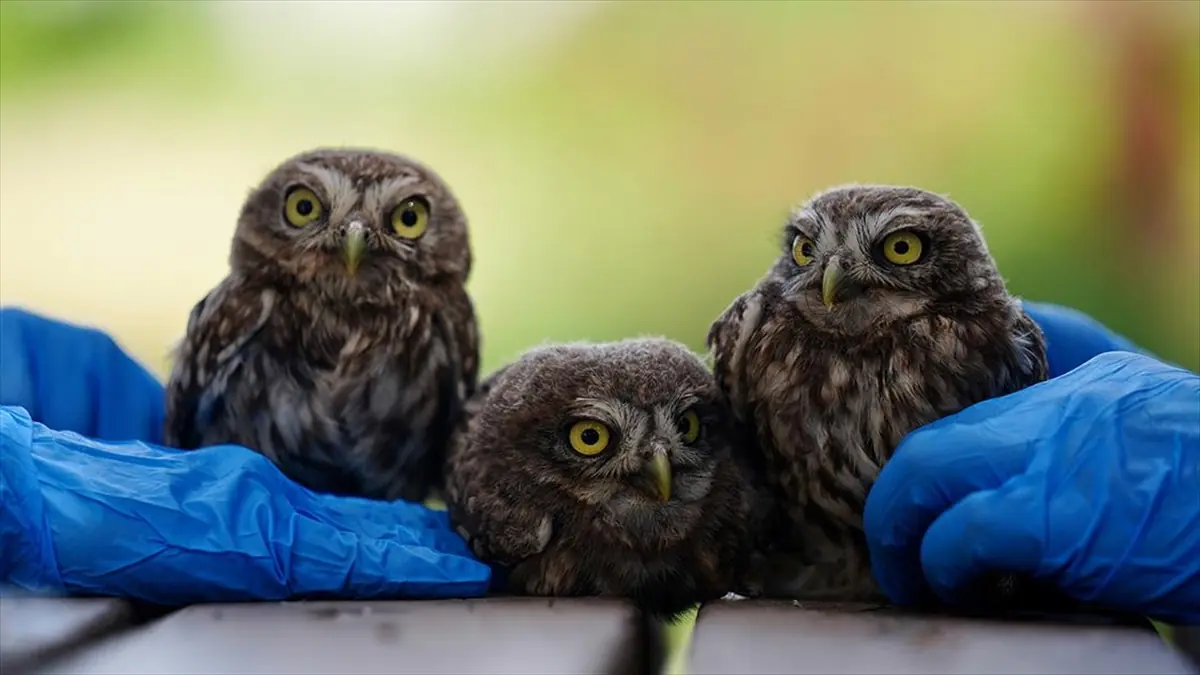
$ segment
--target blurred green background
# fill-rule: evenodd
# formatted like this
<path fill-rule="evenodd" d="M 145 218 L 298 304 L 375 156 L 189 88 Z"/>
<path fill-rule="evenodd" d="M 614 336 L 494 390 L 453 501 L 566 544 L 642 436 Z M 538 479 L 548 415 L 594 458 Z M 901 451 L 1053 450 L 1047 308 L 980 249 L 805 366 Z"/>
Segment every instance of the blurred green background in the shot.
<path fill-rule="evenodd" d="M 226 273 L 227 250 L 239 204 L 252 185 L 285 156 L 319 145 L 368 145 L 409 153 L 434 167 L 454 188 L 470 216 L 477 263 L 471 283 L 484 334 L 484 372 L 540 341 L 666 334 L 701 350 L 707 327 L 734 296 L 751 286 L 775 255 L 776 233 L 788 209 L 814 191 L 843 182 L 906 183 L 949 194 L 977 217 L 1014 293 L 1076 306 L 1169 360 L 1200 370 L 1200 2 L 862 2 L 210 2 L 4 2 L 0 3 L 0 300 L 104 328 L 161 377 L 192 305 Z"/>
<path fill-rule="evenodd" d="M 708 323 L 768 267 L 786 210 L 816 190 L 845 181 L 907 183 L 950 194 L 978 218 L 1013 292 L 1080 307 L 1165 358 L 1200 369 L 1200 3 L 440 2 L 4 2 L 0 3 L 0 300 L 106 328 L 159 375 L 193 303 L 225 274 L 227 249 L 240 200 L 277 161 L 304 148 L 330 144 L 370 145 L 409 153 L 432 165 L 454 186 L 472 220 L 477 265 L 471 284 L 484 332 L 484 371 L 543 341 L 665 333 L 701 351 Z"/>

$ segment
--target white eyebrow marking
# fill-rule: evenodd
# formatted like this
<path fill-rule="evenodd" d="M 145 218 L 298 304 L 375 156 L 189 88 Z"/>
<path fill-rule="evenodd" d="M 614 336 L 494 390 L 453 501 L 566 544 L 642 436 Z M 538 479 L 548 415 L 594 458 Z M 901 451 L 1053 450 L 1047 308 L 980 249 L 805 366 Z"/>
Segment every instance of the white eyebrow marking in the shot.
<path fill-rule="evenodd" d="M 894 219 L 905 216 L 910 217 L 922 217 L 928 212 L 924 209 L 903 206 L 889 209 L 875 214 L 873 218 L 868 219 L 866 224 L 869 231 L 878 233 L 889 225 Z"/>
<path fill-rule="evenodd" d="M 793 212 L 793 222 L 801 220 L 807 220 L 819 225 L 820 221 L 818 214 L 809 207 L 805 207 Z"/>
<path fill-rule="evenodd" d="M 325 194 L 325 198 L 330 202 L 328 206 L 330 211 L 328 222 L 336 223 L 343 221 L 353 208 L 358 199 L 359 195 L 350 178 L 343 173 L 334 169 L 308 164 L 302 164 L 299 168 L 318 182 Z"/>
<path fill-rule="evenodd" d="M 419 175 L 407 174 L 379 182 L 371 185 L 366 188 L 363 200 L 363 210 L 371 214 L 380 212 L 398 198 L 399 194 L 404 190 L 421 181 Z"/>
<path fill-rule="evenodd" d="M 795 211 L 792 219 L 793 223 L 802 219 L 809 221 L 813 226 L 801 230 L 805 235 L 813 238 L 818 251 L 832 250 L 838 244 L 836 231 L 822 215 L 809 206 L 805 206 Z"/>

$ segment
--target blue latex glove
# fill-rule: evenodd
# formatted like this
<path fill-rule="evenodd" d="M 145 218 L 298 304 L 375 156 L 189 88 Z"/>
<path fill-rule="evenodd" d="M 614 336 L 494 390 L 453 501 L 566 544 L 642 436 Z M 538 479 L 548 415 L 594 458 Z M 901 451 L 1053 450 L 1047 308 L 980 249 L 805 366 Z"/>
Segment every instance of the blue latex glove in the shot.
<path fill-rule="evenodd" d="M 972 580 L 985 571 L 1024 572 L 1056 585 L 1072 597 L 1115 609 L 1186 623 L 1200 622 L 1200 376 L 1131 352 L 1088 353 L 1132 347 L 1079 313 L 1030 303 L 1031 313 L 1048 335 L 1053 379 L 1005 397 L 987 401 L 913 432 L 902 443 L 868 494 L 864 522 L 875 577 L 886 594 L 899 605 L 924 601 L 930 590 L 946 602 L 957 603 Z"/>
<path fill-rule="evenodd" d="M 1145 353 L 1126 338 L 1111 331 L 1090 317 L 1076 310 L 1060 306 L 1026 301 L 1023 305 L 1028 315 L 1039 325 L 1045 335 L 1050 378 L 1054 378 L 1073 370 L 1099 354 L 1112 351 Z"/>
<path fill-rule="evenodd" d="M 486 591 L 491 572 L 472 557 L 461 539 L 451 531 L 445 514 L 405 502 L 390 503 L 316 494 L 288 480 L 267 458 L 243 448 L 224 445 L 187 453 L 139 441 L 111 442 L 50 428 L 31 418 L 28 409 L 82 433 L 113 438 L 160 437 L 163 389 L 103 334 L 9 309 L 0 310 L 0 391 L 4 405 L 0 412 L 0 581 L 38 592 L 123 596 L 168 605 L 202 602 L 273 600 L 300 597 L 340 597 L 356 599 L 478 596 Z"/>
<path fill-rule="evenodd" d="M 73 431 L 100 440 L 140 440 L 154 443 L 161 442 L 164 419 L 165 397 L 162 385 L 145 369 L 125 354 L 112 338 L 100 331 L 50 319 L 16 308 L 1 308 L 0 313 L 0 406 L 24 407 L 34 419 L 56 430 Z"/>

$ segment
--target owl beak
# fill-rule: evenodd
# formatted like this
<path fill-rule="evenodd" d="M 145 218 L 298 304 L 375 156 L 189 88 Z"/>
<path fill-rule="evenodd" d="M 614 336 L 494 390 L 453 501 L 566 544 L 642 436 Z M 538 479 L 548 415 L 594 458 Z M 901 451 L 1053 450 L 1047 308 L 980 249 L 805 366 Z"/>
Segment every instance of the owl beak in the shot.
<path fill-rule="evenodd" d="M 347 269 L 351 276 L 355 275 L 365 248 L 365 230 L 363 224 L 357 221 L 352 221 L 343 235 L 342 248 L 342 256 Z"/>
<path fill-rule="evenodd" d="M 862 285 L 846 275 L 837 256 L 833 256 L 829 261 L 824 271 L 822 283 L 822 296 L 823 302 L 827 309 L 831 309 L 835 304 L 854 298 L 859 295 L 865 289 Z"/>
<path fill-rule="evenodd" d="M 647 471 L 653 479 L 657 488 L 658 493 L 664 503 L 669 501 L 671 493 L 672 471 L 666 453 L 658 450 L 652 457 L 648 466 Z"/>

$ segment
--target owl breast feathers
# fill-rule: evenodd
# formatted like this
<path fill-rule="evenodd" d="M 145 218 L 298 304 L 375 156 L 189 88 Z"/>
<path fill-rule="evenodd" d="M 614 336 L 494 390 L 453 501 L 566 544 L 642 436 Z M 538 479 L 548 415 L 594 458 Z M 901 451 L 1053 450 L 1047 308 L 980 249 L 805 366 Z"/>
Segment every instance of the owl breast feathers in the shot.
<path fill-rule="evenodd" d="M 445 444 L 464 399 L 475 390 L 478 340 L 473 308 L 465 288 L 472 261 L 465 216 L 447 186 L 430 169 L 401 156 L 367 150 L 319 149 L 293 157 L 274 169 L 246 200 L 234 231 L 229 274 L 192 309 L 167 390 L 166 443 L 184 449 L 223 443 L 241 444 L 266 455 L 295 480 L 315 490 L 387 499 L 421 500 L 439 485 Z"/>
<path fill-rule="evenodd" d="M 605 595 L 630 597 L 652 613 L 671 616 L 698 602 L 730 592 L 749 552 L 756 504 L 749 468 L 736 461 L 737 433 L 715 381 L 699 359 L 680 344 L 661 339 L 640 339 L 604 344 L 570 344 L 536 348 L 486 379 L 453 437 L 447 463 L 447 500 L 451 519 L 479 557 L 495 566 L 510 593 L 556 596 Z"/>
<path fill-rule="evenodd" d="M 754 289 L 737 298 L 713 324 L 708 337 L 718 381 L 740 419 L 752 426 L 778 509 L 772 562 L 762 574 L 760 591 L 769 595 L 847 600 L 880 599 L 871 576 L 862 530 L 862 511 L 867 490 L 904 435 L 913 429 L 988 398 L 1004 395 L 1046 379 L 1044 336 L 1007 291 L 975 223 L 953 202 L 920 189 L 854 185 L 823 192 L 795 211 L 784 228 L 781 256 Z"/>

